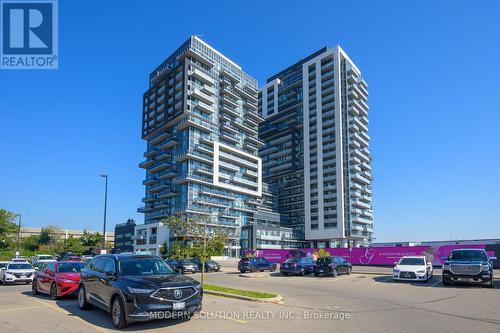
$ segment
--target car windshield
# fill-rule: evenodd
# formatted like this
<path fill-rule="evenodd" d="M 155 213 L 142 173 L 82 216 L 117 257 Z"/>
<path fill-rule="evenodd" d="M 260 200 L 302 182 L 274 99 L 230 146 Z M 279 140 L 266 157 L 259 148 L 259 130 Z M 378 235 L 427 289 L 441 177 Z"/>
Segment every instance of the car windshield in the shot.
<path fill-rule="evenodd" d="M 424 259 L 422 258 L 404 258 L 400 260 L 399 265 L 424 265 Z"/>
<path fill-rule="evenodd" d="M 140 276 L 149 275 L 170 274 L 174 273 L 172 269 L 162 260 L 158 258 L 128 258 L 120 260 L 120 269 L 121 275 L 128 276 Z"/>
<path fill-rule="evenodd" d="M 182 259 L 184 260 L 179 260 L 179 263 L 182 264 L 193 264 L 193 261 L 188 259 Z"/>
<path fill-rule="evenodd" d="M 488 259 L 483 251 L 467 250 L 461 250 L 457 251 L 452 251 L 448 259 L 461 261 L 478 260 L 484 261 Z"/>
<path fill-rule="evenodd" d="M 49 255 L 45 255 L 47 256 L 39 256 L 38 259 L 41 260 L 49 260 L 53 259 L 53 257 Z"/>
<path fill-rule="evenodd" d="M 17 270 L 22 270 L 33 269 L 33 268 L 30 264 L 16 263 L 14 264 L 10 264 L 8 265 L 8 269 Z"/>
<path fill-rule="evenodd" d="M 85 263 L 75 262 L 71 262 L 73 263 L 59 263 L 57 267 L 57 271 L 60 273 L 76 273 L 81 272 L 81 270 L 85 267 Z"/>

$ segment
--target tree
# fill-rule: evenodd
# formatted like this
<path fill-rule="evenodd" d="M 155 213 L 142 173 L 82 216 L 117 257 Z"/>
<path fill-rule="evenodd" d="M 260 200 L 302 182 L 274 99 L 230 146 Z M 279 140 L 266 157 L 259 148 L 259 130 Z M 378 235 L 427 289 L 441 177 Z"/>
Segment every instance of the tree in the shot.
<path fill-rule="evenodd" d="M 161 245 L 160 250 L 160 254 L 164 256 L 168 255 L 168 246 L 167 242 L 165 242 Z"/>
<path fill-rule="evenodd" d="M 16 215 L 15 214 L 4 209 L 0 209 L 0 249 L 8 249 L 13 248 L 16 238 L 17 240 L 18 227 L 14 221 Z"/>
<path fill-rule="evenodd" d="M 87 246 L 95 246 L 102 242 L 102 235 L 98 232 L 92 233 L 85 231 L 84 231 L 82 236 L 80 237 L 80 241 L 82 245 Z"/>
<path fill-rule="evenodd" d="M 60 241 L 60 237 L 61 233 L 60 229 L 56 226 L 52 225 L 49 225 L 42 227 L 39 240 L 39 244 L 42 245 L 53 245 Z"/>
<path fill-rule="evenodd" d="M 172 237 L 183 242 L 179 247 L 179 255 L 185 254 L 189 254 L 199 259 L 202 263 L 203 268 L 205 262 L 213 255 L 217 255 L 223 252 L 227 239 L 223 226 L 218 227 L 210 223 L 211 215 L 191 214 L 179 214 L 170 216 L 162 221 L 169 228 Z M 204 283 L 204 270 L 202 268 L 201 283 Z"/>
<path fill-rule="evenodd" d="M 81 243 L 79 239 L 71 236 L 63 241 L 64 245 L 64 251 L 66 252 L 70 252 L 79 254 L 83 252 L 84 248 Z"/>
<path fill-rule="evenodd" d="M 40 241 L 40 235 L 32 235 L 22 239 L 21 246 L 24 249 L 30 251 L 37 251 L 39 247 Z"/>

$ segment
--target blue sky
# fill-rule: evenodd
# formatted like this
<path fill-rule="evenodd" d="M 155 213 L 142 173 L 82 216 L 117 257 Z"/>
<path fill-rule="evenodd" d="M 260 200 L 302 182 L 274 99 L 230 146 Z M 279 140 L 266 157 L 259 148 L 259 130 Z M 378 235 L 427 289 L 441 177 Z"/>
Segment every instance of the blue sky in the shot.
<path fill-rule="evenodd" d="M 68 229 L 84 228 L 101 230 L 104 180 L 96 175 L 101 172 L 110 173 L 109 210 L 108 220 L 111 226 L 132 217 L 141 222 L 143 217 L 135 212 L 145 190 L 141 183 L 145 173 L 138 167 L 145 145 L 140 136 L 141 97 L 147 86 L 150 71 L 192 34 L 197 34 L 263 83 L 268 77 L 322 47 L 340 44 L 362 71 L 369 85 L 370 125 L 373 152 L 375 233 L 376 241 L 500 237 L 500 142 L 498 96 L 500 45 L 500 4 L 496 1 L 348 1 L 296 1 L 200 1 L 62 1 L 59 7 L 59 71 L 0 71 L 0 207 L 22 213 L 24 224 L 32 226 L 55 224 Z"/>

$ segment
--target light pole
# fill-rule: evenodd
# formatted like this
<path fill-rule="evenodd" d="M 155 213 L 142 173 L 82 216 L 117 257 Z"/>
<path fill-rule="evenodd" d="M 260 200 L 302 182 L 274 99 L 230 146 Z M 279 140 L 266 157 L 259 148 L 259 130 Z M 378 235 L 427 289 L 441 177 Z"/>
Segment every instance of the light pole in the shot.
<path fill-rule="evenodd" d="M 102 250 L 105 250 L 105 244 L 106 238 L 105 240 L 106 233 L 106 229 L 107 209 L 107 202 L 108 182 L 108 175 L 106 174 L 100 174 L 101 177 L 105 178 L 105 187 L 104 206 L 104 212 L 103 231 Z"/>
<path fill-rule="evenodd" d="M 14 215 L 19 217 L 18 222 L 18 229 L 17 242 L 16 251 L 19 255 L 20 239 L 21 223 L 21 214 L 16 214 Z"/>

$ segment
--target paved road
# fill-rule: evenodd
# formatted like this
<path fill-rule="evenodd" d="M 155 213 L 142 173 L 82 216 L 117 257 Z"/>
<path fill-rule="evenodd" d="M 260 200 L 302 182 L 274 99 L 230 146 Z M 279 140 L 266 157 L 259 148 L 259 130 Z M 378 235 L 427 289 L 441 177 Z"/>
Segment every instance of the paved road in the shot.
<path fill-rule="evenodd" d="M 159 332 L 166 329 L 170 332 L 219 332 L 233 330 L 237 332 L 331 332 L 336 330 L 360 332 L 455 332 L 500 332 L 500 288 L 492 289 L 472 287 L 443 287 L 436 277 L 428 283 L 393 283 L 388 276 L 364 275 L 357 274 L 341 276 L 334 279 L 329 277 L 283 277 L 276 274 L 261 278 L 242 278 L 234 271 L 207 274 L 207 282 L 249 289 L 277 292 L 285 297 L 283 304 L 269 304 L 249 302 L 205 295 L 203 317 L 194 318 L 189 321 L 158 321 L 131 325 L 125 330 L 134 331 Z M 115 331 L 108 316 L 100 310 L 79 311 L 75 299 L 51 300 L 46 296 L 31 297 L 29 285 L 0 286 L 0 332 L 102 332 Z M 194 274 L 193 278 L 199 278 L 199 274 Z"/>

